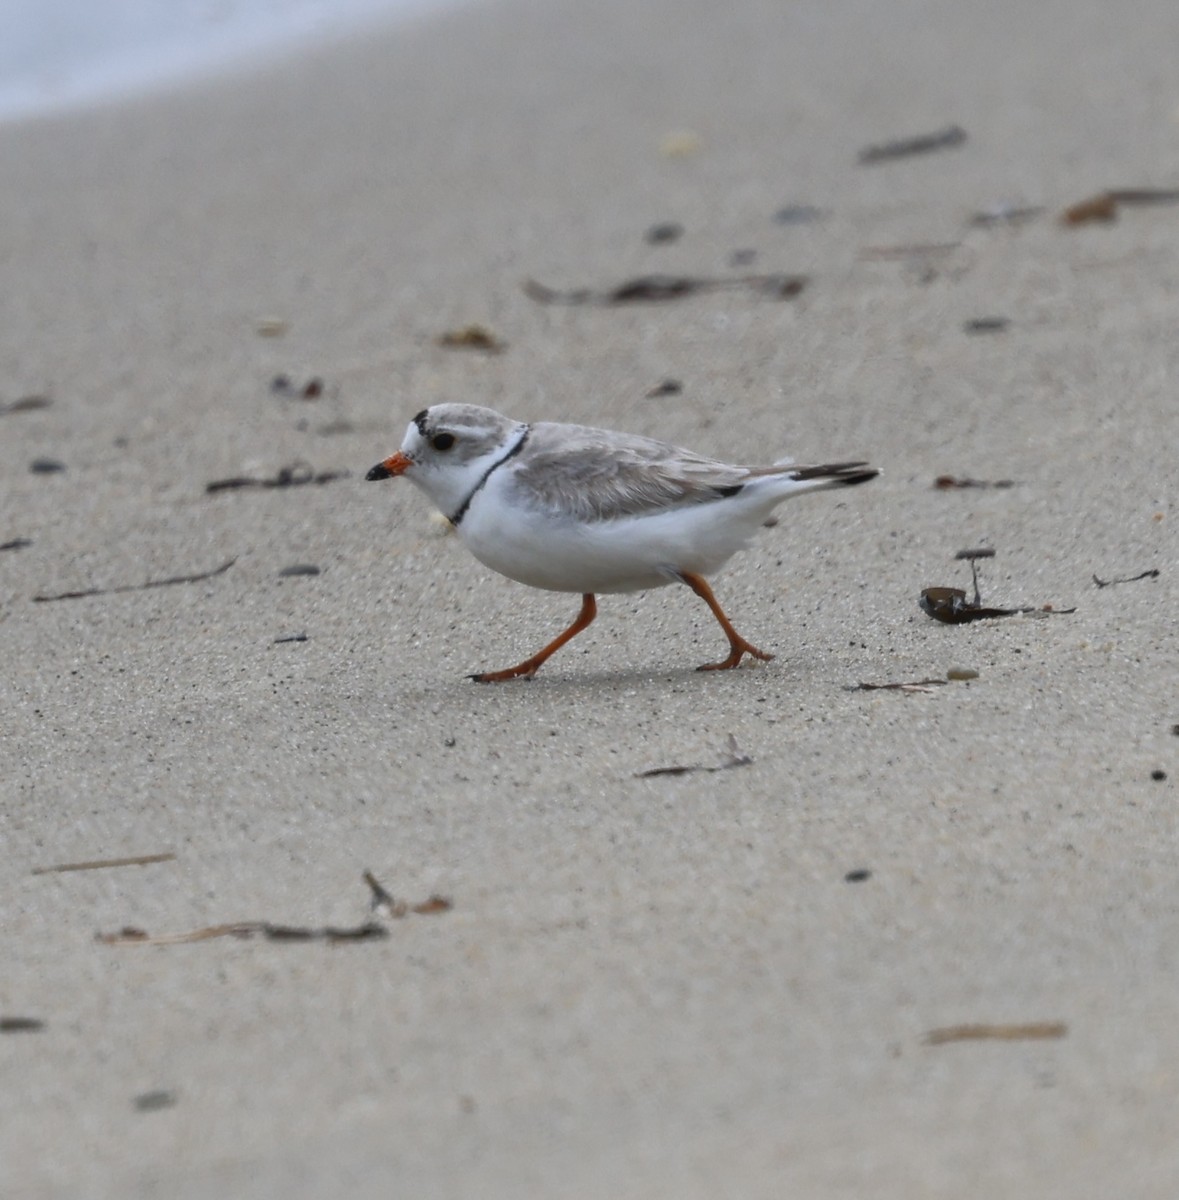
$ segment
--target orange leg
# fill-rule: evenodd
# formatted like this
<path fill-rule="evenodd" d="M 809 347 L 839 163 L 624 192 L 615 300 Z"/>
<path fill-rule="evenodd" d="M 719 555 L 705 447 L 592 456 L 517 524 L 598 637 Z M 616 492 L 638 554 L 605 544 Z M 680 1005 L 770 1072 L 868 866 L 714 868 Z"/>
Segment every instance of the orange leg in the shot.
<path fill-rule="evenodd" d="M 516 678 L 531 678 L 545 661 L 556 651 L 591 624 L 596 616 L 596 602 L 593 594 L 583 594 L 582 607 L 575 621 L 555 639 L 536 654 L 513 667 L 499 671 L 478 673 L 468 677 L 475 681 L 486 683 L 500 682 Z"/>
<path fill-rule="evenodd" d="M 725 614 L 707 582 L 702 576 L 685 572 L 678 575 L 681 580 L 705 601 L 723 629 L 730 643 L 730 655 L 724 661 L 702 665 L 697 670 L 726 670 L 738 666 L 746 652 L 759 660 L 770 661 L 774 656 L 759 649 L 738 634 Z"/>

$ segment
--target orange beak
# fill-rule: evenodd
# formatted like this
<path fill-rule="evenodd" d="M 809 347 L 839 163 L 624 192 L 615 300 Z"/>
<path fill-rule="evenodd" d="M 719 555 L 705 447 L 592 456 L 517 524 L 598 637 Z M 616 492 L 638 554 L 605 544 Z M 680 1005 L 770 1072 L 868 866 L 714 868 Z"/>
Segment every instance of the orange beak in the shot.
<path fill-rule="evenodd" d="M 413 465 L 413 460 L 400 451 L 398 451 L 370 469 L 365 478 L 369 481 L 379 480 L 397 476 L 402 474 Z"/>

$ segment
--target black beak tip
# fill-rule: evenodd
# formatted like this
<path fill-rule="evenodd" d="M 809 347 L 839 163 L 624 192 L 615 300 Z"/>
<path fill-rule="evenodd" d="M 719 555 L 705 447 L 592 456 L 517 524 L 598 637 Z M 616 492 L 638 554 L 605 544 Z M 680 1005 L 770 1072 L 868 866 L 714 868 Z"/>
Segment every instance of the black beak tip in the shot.
<path fill-rule="evenodd" d="M 389 470 L 385 467 L 383 463 L 378 463 L 369 470 L 365 477 L 366 481 L 374 481 L 389 478 L 391 474 Z"/>

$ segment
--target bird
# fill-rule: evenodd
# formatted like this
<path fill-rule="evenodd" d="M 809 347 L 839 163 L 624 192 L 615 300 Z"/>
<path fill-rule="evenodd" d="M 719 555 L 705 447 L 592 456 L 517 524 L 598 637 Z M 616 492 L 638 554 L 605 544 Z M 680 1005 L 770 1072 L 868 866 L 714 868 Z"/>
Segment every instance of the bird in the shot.
<path fill-rule="evenodd" d="M 533 588 L 581 594 L 582 606 L 573 623 L 539 651 L 512 667 L 469 675 L 480 683 L 532 678 L 547 659 L 593 622 L 597 613 L 596 596 L 684 584 L 705 602 L 729 641 L 728 657 L 699 666 L 702 672 L 735 669 L 747 655 L 766 662 L 774 657 L 739 635 L 706 580 L 747 544 L 783 500 L 807 492 L 858 485 L 877 477 L 879 470 L 861 461 L 805 466 L 783 460 L 769 466 L 734 466 L 658 440 L 622 432 L 563 423 L 519 421 L 480 405 L 446 402 L 422 410 L 410 422 L 400 449 L 367 471 L 369 482 L 402 476 L 419 488 L 450 521 L 473 556 L 493 571 Z"/>

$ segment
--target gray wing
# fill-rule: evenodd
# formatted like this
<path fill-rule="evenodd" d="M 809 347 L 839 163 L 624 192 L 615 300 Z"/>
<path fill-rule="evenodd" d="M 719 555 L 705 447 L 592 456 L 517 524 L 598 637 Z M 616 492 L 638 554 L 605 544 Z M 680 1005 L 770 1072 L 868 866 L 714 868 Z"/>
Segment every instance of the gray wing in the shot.
<path fill-rule="evenodd" d="M 746 468 L 724 464 L 656 440 L 579 426 L 538 423 L 532 427 L 527 452 L 513 464 L 512 480 L 522 497 L 535 508 L 584 520 L 608 521 L 653 511 L 710 502 L 739 491 L 752 473 Z"/>

